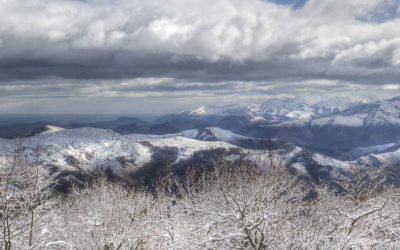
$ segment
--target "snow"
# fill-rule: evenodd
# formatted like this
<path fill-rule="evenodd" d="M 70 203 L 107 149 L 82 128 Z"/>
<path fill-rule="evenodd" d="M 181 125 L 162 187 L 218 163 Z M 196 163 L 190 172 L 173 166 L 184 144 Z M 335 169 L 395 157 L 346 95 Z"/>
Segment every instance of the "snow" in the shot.
<path fill-rule="evenodd" d="M 320 165 L 324 166 L 328 166 L 336 168 L 340 168 L 347 169 L 348 167 L 348 165 L 344 162 L 337 160 L 331 157 L 327 156 L 318 153 L 314 153 L 312 159 Z"/>
<path fill-rule="evenodd" d="M 203 141 L 212 140 L 210 141 L 215 141 L 215 140 L 219 141 L 232 142 L 240 139 L 244 140 L 251 139 L 256 139 L 251 137 L 243 136 L 236 134 L 228 130 L 226 130 L 216 127 L 210 127 L 203 129 L 196 129 L 186 130 L 175 134 L 155 135 L 131 134 L 125 136 L 134 140 L 160 139 L 166 139 L 176 137 L 184 137 L 194 139 L 199 139 Z"/>
<path fill-rule="evenodd" d="M 147 134 L 131 134 L 127 135 L 123 135 L 126 137 L 135 141 L 140 141 L 150 139 L 161 139 L 174 137 L 179 135 L 177 134 L 167 134 L 163 135 Z"/>
<path fill-rule="evenodd" d="M 192 111 L 191 114 L 201 115 L 205 115 L 206 114 L 206 110 L 204 106 L 203 106 L 201 107 L 200 107 Z"/>
<path fill-rule="evenodd" d="M 260 116 L 256 116 L 250 120 L 250 122 L 255 123 L 259 122 L 263 122 L 267 121 L 267 120 Z"/>
<path fill-rule="evenodd" d="M 89 128 L 78 128 L 80 129 L 60 130 L 50 133 L 40 134 L 30 138 L 25 142 L 26 146 L 32 150 L 30 154 L 33 158 L 35 145 L 38 145 L 45 150 L 41 158 L 43 165 L 49 165 L 56 166 L 65 170 L 81 170 L 88 171 L 94 168 L 107 168 L 112 166 L 116 174 L 124 175 L 124 171 L 132 171 L 139 168 L 151 160 L 151 154 L 150 149 L 143 146 L 129 138 L 124 137 L 109 130 Z M 134 163 L 127 166 L 122 166 L 117 157 L 124 157 L 127 159 L 133 159 Z"/>
<path fill-rule="evenodd" d="M 364 124 L 365 119 L 368 117 L 368 114 L 353 114 L 355 115 L 348 116 L 338 115 L 334 115 L 326 117 L 315 119 L 311 121 L 312 126 L 323 126 L 330 125 L 335 126 L 356 127 L 362 127 Z"/>
<path fill-rule="evenodd" d="M 327 125 L 331 123 L 332 119 L 331 117 L 322 117 L 324 118 L 319 118 L 311 121 L 311 125 L 314 126 L 323 126 Z"/>
<path fill-rule="evenodd" d="M 273 127 L 302 127 L 306 126 L 309 122 L 309 120 L 295 120 L 293 121 L 284 121 L 276 124 L 270 125 Z"/>
<path fill-rule="evenodd" d="M 387 166 L 392 166 L 397 165 L 400 161 L 400 149 L 397 150 L 393 152 L 389 152 L 378 154 L 377 155 L 373 154 L 373 156 L 374 156 L 380 160 L 380 162 L 385 163 L 386 163 Z"/>
<path fill-rule="evenodd" d="M 337 115 L 334 120 L 333 122 L 333 126 L 340 126 L 355 127 L 359 127 L 363 126 L 365 118 L 369 115 L 367 114 L 355 114 L 357 115 L 349 116 L 345 116 Z"/>
<path fill-rule="evenodd" d="M 280 100 L 276 99 L 271 99 L 258 107 L 258 110 L 254 111 L 254 106 L 252 110 L 254 113 L 260 116 L 266 117 L 267 115 L 271 115 L 275 116 L 280 119 L 299 120 L 307 120 L 312 118 L 316 116 L 316 109 L 306 104 L 302 103 L 297 100 L 293 99 Z"/>
<path fill-rule="evenodd" d="M 311 124 L 314 126 L 323 126 L 327 125 L 338 126 L 354 127 L 371 126 L 380 126 L 384 125 L 395 126 L 400 126 L 400 101 L 395 98 L 393 99 L 380 101 L 371 103 L 363 104 L 359 104 L 357 108 L 353 109 L 349 109 L 337 114 L 319 118 L 312 120 Z M 349 112 L 354 112 L 353 114 L 349 114 Z"/>
<path fill-rule="evenodd" d="M 182 160 L 186 160 L 190 158 L 196 152 L 206 150 L 217 149 L 222 148 L 226 149 L 237 148 L 237 147 L 228 143 L 220 141 L 200 141 L 193 139 L 180 136 L 175 137 L 160 139 L 150 139 L 145 141 L 149 143 L 153 146 L 162 148 L 169 147 L 173 147 L 178 149 L 178 155 L 177 159 L 173 164 L 178 162 Z"/>
<path fill-rule="evenodd" d="M 362 152 L 368 153 L 377 152 L 381 152 L 386 150 L 390 148 L 395 146 L 397 144 L 393 143 L 389 143 L 389 144 L 380 145 L 376 145 L 368 147 L 360 147 L 356 149 L 363 151 Z"/>
<path fill-rule="evenodd" d="M 291 159 L 297 155 L 298 153 L 302 152 L 302 148 L 296 146 L 294 150 L 286 154 L 286 159 L 290 160 Z"/>
<path fill-rule="evenodd" d="M 183 111 L 176 114 L 185 114 L 202 116 L 211 115 L 223 116 L 227 115 L 240 114 L 249 117 L 251 122 L 258 122 L 266 120 L 309 120 L 318 117 L 322 115 L 326 115 L 338 110 L 343 110 L 348 103 L 345 104 L 337 102 L 336 103 L 332 102 L 327 103 L 321 102 L 314 105 L 309 105 L 304 103 L 300 100 L 294 99 L 271 99 L 261 104 L 255 104 L 244 106 L 236 104 L 225 106 L 209 106 L 211 107 L 201 106 L 195 109 L 188 111 Z"/>
<path fill-rule="evenodd" d="M 183 111 L 176 114 L 185 114 L 202 116 L 213 115 L 220 116 L 229 115 L 235 113 L 242 112 L 243 108 L 242 106 L 235 104 L 230 104 L 232 105 L 222 106 L 221 107 L 215 106 L 211 106 L 209 107 L 205 106 L 201 106 L 195 109 L 188 111 Z"/>
<path fill-rule="evenodd" d="M 186 130 L 179 133 L 175 134 L 175 136 L 181 136 L 189 138 L 196 138 L 199 132 L 199 130 L 197 129 L 193 129 L 191 130 Z"/>
<path fill-rule="evenodd" d="M 180 136 L 176 136 L 178 137 L 174 137 L 162 139 L 149 139 L 145 141 L 149 142 L 152 146 L 164 148 L 165 147 L 175 147 L 182 150 L 187 151 L 195 152 L 196 151 L 206 150 L 218 148 L 223 148 L 227 149 L 232 148 L 237 148 L 237 147 L 233 145 L 226 142 L 218 141 L 201 141 L 193 139 Z"/>
<path fill-rule="evenodd" d="M 306 168 L 303 163 L 294 163 L 290 165 L 292 166 L 291 167 L 295 168 L 298 173 L 298 174 L 303 175 L 307 175 L 307 171 Z"/>
<path fill-rule="evenodd" d="M 209 130 L 218 140 L 224 141 L 228 141 L 226 142 L 232 141 L 236 139 L 254 139 L 254 138 L 238 135 L 228 130 L 226 130 L 216 127 L 210 127 L 205 129 Z"/>
<path fill-rule="evenodd" d="M 315 116 L 314 111 L 314 110 L 301 111 L 297 110 L 293 110 L 286 113 L 285 116 L 294 120 L 308 120 L 314 117 Z"/>
<path fill-rule="evenodd" d="M 57 126 L 47 125 L 44 127 L 47 129 L 39 134 L 46 134 L 55 132 L 64 130 L 66 129 Z"/>
<path fill-rule="evenodd" d="M 41 159 L 44 165 L 56 166 L 62 170 L 68 170 L 89 171 L 95 169 L 106 169 L 111 168 L 116 175 L 123 176 L 130 172 L 135 171 L 151 161 L 153 156 L 153 147 L 166 148 L 174 148 L 177 153 L 177 162 L 189 159 L 194 153 L 204 150 L 211 150 L 221 148 L 229 150 L 238 147 L 228 143 L 240 139 L 249 139 L 250 137 L 241 136 L 220 128 L 210 127 L 211 128 L 188 130 L 176 134 L 162 135 L 134 135 L 122 136 L 110 130 L 91 128 L 67 129 L 41 134 L 27 139 L 26 146 L 31 147 L 30 155 L 34 157 L 34 145 L 40 145 L 44 150 L 44 154 Z M 349 162 L 345 162 L 317 153 L 311 158 L 320 165 L 333 168 L 330 174 L 333 178 L 340 169 L 349 169 Z M 400 156 L 400 149 L 394 152 L 384 153 L 361 158 L 361 162 L 372 163 L 380 162 L 393 165 L 399 162 Z M 262 167 L 269 166 L 269 154 L 264 150 L 249 150 L 241 149 L 248 159 Z M 11 149 L 15 140 L 0 139 L 0 161 L 5 159 L 5 153 Z M 304 150 L 300 147 L 296 147 L 290 151 L 282 152 L 283 160 L 288 163 Z M 368 152 L 382 152 L 396 145 L 394 142 L 388 144 L 371 146 L 360 149 Z M 213 137 L 212 141 L 201 141 L 197 139 L 202 132 L 206 133 L 204 139 L 209 135 Z M 290 162 L 299 171 L 305 170 L 300 165 L 306 163 Z M 235 160 L 237 156 L 231 156 L 231 160 Z M 365 116 L 358 115 L 360 119 Z M 348 119 L 345 119 L 347 125 Z"/>
<path fill-rule="evenodd" d="M 390 100 L 378 102 L 379 106 L 378 110 L 374 114 L 369 117 L 368 121 L 368 125 L 392 125 L 399 126 L 400 124 L 400 101 L 395 98 Z"/>

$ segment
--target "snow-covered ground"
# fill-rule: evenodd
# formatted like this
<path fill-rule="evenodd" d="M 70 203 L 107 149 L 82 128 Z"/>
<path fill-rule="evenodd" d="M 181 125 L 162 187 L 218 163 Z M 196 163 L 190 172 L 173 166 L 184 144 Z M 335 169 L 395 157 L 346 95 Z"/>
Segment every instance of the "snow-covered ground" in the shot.
<path fill-rule="evenodd" d="M 63 170 L 71 170 L 90 171 L 96 168 L 107 168 L 112 167 L 116 173 L 121 174 L 127 170 L 131 171 L 141 167 L 151 159 L 150 149 L 143 146 L 131 139 L 115 133 L 109 130 L 89 128 L 79 128 L 77 129 L 49 131 L 26 139 L 23 146 L 28 148 L 28 156 L 34 157 L 36 152 L 40 151 L 40 160 L 43 166 L 54 167 Z M 1 151 L 3 155 L 11 150 L 16 144 L 14 140 L 9 140 L 8 145 L 2 147 Z M 132 160 L 130 164 L 121 163 L 121 159 L 125 159 L 126 163 Z"/>
<path fill-rule="evenodd" d="M 186 130 L 178 133 L 172 134 L 159 135 L 145 134 L 147 135 L 139 134 L 134 134 L 126 135 L 126 137 L 136 140 L 159 139 L 165 139 L 175 137 L 180 137 L 178 136 L 195 139 L 199 139 L 202 141 L 217 141 L 232 142 L 236 140 L 240 140 L 257 139 L 251 137 L 243 136 L 233 133 L 230 131 L 226 130 L 216 127 L 208 127 L 210 128 L 198 129 Z"/>
<path fill-rule="evenodd" d="M 128 174 L 136 171 L 152 161 L 154 148 L 176 151 L 176 160 L 171 164 L 190 159 L 197 151 L 206 151 L 218 149 L 228 150 L 233 149 L 237 150 L 227 158 L 235 161 L 242 154 L 246 159 L 255 163 L 261 168 L 270 166 L 270 154 L 265 150 L 252 150 L 240 148 L 229 143 L 237 139 L 250 139 L 219 128 L 208 128 L 203 131 L 212 136 L 213 141 L 207 141 L 207 136 L 202 137 L 202 141 L 196 139 L 203 130 L 188 130 L 177 134 L 163 135 L 131 135 L 123 136 L 110 130 L 91 128 L 80 128 L 76 129 L 56 129 L 28 138 L 24 143 L 24 147 L 28 148 L 27 152 L 30 157 L 34 158 L 37 146 L 41 148 L 40 160 L 42 165 L 60 170 L 79 171 L 88 172 L 98 169 L 104 170 L 111 169 L 113 173 L 121 177 L 127 176 Z M 288 149 L 274 152 L 274 162 L 276 165 L 280 161 L 297 169 L 299 174 L 307 174 L 307 164 L 318 164 L 320 171 L 328 170 L 331 177 L 335 178 L 339 172 L 348 170 L 350 166 L 361 162 L 367 166 L 379 166 L 383 164 L 398 164 L 400 157 L 400 149 L 393 152 L 379 153 L 393 146 L 393 144 L 379 145 L 363 148 L 367 152 L 371 150 L 379 150 L 374 153 L 354 160 L 353 162 L 341 161 L 325 155 L 313 153 L 311 158 L 313 162 L 308 162 L 302 155 L 305 149 L 298 147 L 292 147 Z M 5 160 L 5 155 L 11 153 L 16 144 L 16 140 L 10 140 L 0 139 L 0 160 Z"/>
<path fill-rule="evenodd" d="M 28 156 L 34 158 L 38 147 L 40 147 L 40 160 L 43 166 L 55 167 L 61 170 L 80 171 L 91 171 L 95 169 L 112 169 L 114 174 L 121 176 L 139 169 L 152 160 L 152 147 L 172 147 L 177 148 L 177 153 L 179 160 L 188 158 L 198 151 L 203 150 L 210 150 L 220 148 L 228 149 L 237 147 L 226 142 L 218 141 L 201 141 L 176 135 L 165 136 L 167 138 L 146 136 L 122 136 L 110 130 L 91 128 L 79 128 L 77 129 L 59 129 L 52 131 L 48 131 L 29 138 L 24 141 L 24 147 L 28 148 L 27 152 Z M 7 154 L 11 154 L 15 148 L 18 140 L 10 140 L 0 139 L 0 154 L 3 158 Z M 144 138 L 152 146 L 142 143 Z"/>
<path fill-rule="evenodd" d="M 193 139 L 180 136 L 175 136 L 177 137 L 173 137 L 162 139 L 153 139 L 145 140 L 153 146 L 157 147 L 162 148 L 170 147 L 177 148 L 177 159 L 175 163 L 177 163 L 181 160 L 188 160 L 195 152 L 199 151 L 217 149 L 227 149 L 236 148 L 236 146 L 230 144 L 222 141 L 201 141 Z"/>

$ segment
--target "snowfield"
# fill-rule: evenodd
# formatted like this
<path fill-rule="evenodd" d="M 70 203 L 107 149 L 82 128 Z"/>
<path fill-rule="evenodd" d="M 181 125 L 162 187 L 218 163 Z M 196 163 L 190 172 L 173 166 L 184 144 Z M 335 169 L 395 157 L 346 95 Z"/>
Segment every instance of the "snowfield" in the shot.
<path fill-rule="evenodd" d="M 207 127 L 209 128 L 187 130 L 177 133 L 173 134 L 157 135 L 147 134 L 149 135 L 137 134 L 131 134 L 126 136 L 135 140 L 159 139 L 165 139 L 175 137 L 183 137 L 195 139 L 198 139 L 202 141 L 217 141 L 232 142 L 236 140 L 240 140 L 257 139 L 255 138 L 238 135 L 230 131 L 226 130 L 216 127 Z"/>

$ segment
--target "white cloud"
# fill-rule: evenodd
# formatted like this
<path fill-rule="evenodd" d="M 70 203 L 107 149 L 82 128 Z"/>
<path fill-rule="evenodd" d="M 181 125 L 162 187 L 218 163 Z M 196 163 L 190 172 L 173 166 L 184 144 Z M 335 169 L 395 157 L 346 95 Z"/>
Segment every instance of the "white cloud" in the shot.
<path fill-rule="evenodd" d="M 383 22 L 367 22 L 372 14 L 393 0 L 308 0 L 304 7 L 296 10 L 290 7 L 259 0 L 89 0 L 82 1 L 72 0 L 0 0 L 0 63 L 7 63 L 11 70 L 0 70 L 0 94 L 26 98 L 37 98 L 45 93 L 56 98 L 64 96 L 99 98 L 129 97 L 136 98 L 179 98 L 189 103 L 193 95 L 211 99 L 219 95 L 227 96 L 226 101 L 274 95 L 316 95 L 325 91 L 339 93 L 341 88 L 350 93 L 358 87 L 368 89 L 391 92 L 394 85 L 380 85 L 396 82 L 400 74 L 400 17 Z M 17 71 L 17 76 L 6 77 Z M 53 82 L 53 76 L 60 77 Z M 52 79 L 42 81 L 41 77 Z M 102 79 L 104 73 L 104 81 L 93 80 Z"/>
<path fill-rule="evenodd" d="M 46 0 L 36 1 L 18 0 L 14 1 L 2 0 L 0 4 L 0 34 L 8 41 L 38 39 L 49 49 L 63 45 L 65 49 L 99 48 L 104 49 L 145 50 L 166 53 L 189 55 L 208 60 L 228 59 L 233 61 L 252 60 L 265 60 L 277 53 L 286 53 L 281 49 L 291 44 L 298 48 L 298 51 L 291 51 L 291 58 L 328 58 L 346 51 L 357 45 L 372 42 L 379 43 L 381 39 L 393 39 L 400 35 L 399 20 L 380 25 L 359 22 L 354 18 L 367 14 L 388 0 L 356 0 L 352 1 L 342 0 L 309 0 L 303 9 L 295 11 L 288 6 L 282 6 L 257 0 L 194 0 L 190 1 L 178 0 L 157 0 L 153 1 L 133 0 L 93 0 L 87 1 L 61 0 Z"/>

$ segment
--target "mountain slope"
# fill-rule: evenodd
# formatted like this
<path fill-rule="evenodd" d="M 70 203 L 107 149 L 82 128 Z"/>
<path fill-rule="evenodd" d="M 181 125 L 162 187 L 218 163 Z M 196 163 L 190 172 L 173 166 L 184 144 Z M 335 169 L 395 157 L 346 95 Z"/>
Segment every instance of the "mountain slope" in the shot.
<path fill-rule="evenodd" d="M 102 173 L 125 180 L 129 183 L 134 183 L 142 175 L 146 176 L 147 183 L 151 183 L 152 178 L 156 178 L 157 171 L 164 171 L 166 164 L 182 171 L 189 166 L 210 166 L 218 156 L 234 161 L 244 155 L 244 160 L 258 164 L 261 169 L 269 166 L 271 156 L 268 150 L 259 150 L 245 149 L 220 140 L 233 141 L 248 140 L 253 138 L 240 136 L 217 128 L 209 128 L 205 131 L 201 130 L 184 131 L 181 135 L 157 136 L 136 135 L 122 136 L 110 130 L 90 128 L 80 128 L 62 130 L 37 135 L 30 138 L 24 145 L 24 155 L 32 160 L 36 159 L 36 153 L 40 152 L 39 160 L 44 175 L 51 175 L 59 181 L 59 188 L 64 189 L 73 183 L 82 183 L 97 173 Z M 291 167 L 303 166 L 303 171 L 298 172 L 303 176 L 313 176 L 309 179 L 330 178 L 334 177 L 345 168 L 343 164 L 331 164 L 337 161 L 324 155 L 325 162 L 315 164 L 314 153 L 290 144 L 281 145 L 279 150 L 273 153 L 274 161 L 281 159 Z M 5 157 L 17 140 L 1 140 L 0 145 L 0 156 Z M 187 137 L 194 137 L 204 140 L 213 140 L 211 141 L 203 141 Z M 312 157 L 301 157 L 308 154 Z"/>
<path fill-rule="evenodd" d="M 337 157 L 350 151 L 358 147 L 366 147 L 389 144 L 394 142 L 400 140 L 400 97 L 392 99 L 362 104 L 358 106 L 347 109 L 337 113 L 307 121 L 289 121 L 273 124 L 258 132 L 267 131 L 273 136 L 285 141 L 292 142 L 315 151 Z"/>
<path fill-rule="evenodd" d="M 388 100 L 384 100 L 372 103 L 362 104 L 356 107 L 344 110 L 338 113 L 321 118 L 318 118 L 311 121 L 311 126 L 324 126 L 328 125 L 335 126 L 360 127 L 367 126 L 400 126 L 400 97 L 396 97 Z"/>

